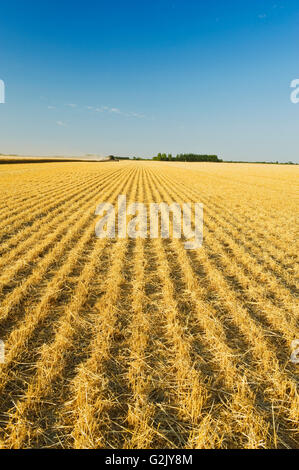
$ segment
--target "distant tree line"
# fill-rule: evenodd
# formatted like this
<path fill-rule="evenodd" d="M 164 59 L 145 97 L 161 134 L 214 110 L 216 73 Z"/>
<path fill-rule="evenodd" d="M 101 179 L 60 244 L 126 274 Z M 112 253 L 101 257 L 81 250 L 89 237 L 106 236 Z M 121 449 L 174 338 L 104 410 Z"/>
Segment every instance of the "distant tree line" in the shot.
<path fill-rule="evenodd" d="M 148 158 L 145 158 L 133 156 L 128 156 L 122 157 L 113 155 L 109 155 L 110 158 L 116 160 L 116 159 L 119 160 L 148 160 Z"/>
<path fill-rule="evenodd" d="M 160 161 L 180 161 L 197 162 L 201 162 L 205 161 L 212 162 L 221 162 L 223 161 L 217 157 L 219 156 L 215 155 L 211 155 L 191 154 L 179 154 L 175 157 L 172 156 L 172 154 L 160 153 L 158 153 L 158 155 L 154 157 L 153 156 L 153 160 Z"/>
<path fill-rule="evenodd" d="M 113 160 L 128 160 L 131 158 L 129 157 L 123 157 L 112 155 L 107 156 Z"/>

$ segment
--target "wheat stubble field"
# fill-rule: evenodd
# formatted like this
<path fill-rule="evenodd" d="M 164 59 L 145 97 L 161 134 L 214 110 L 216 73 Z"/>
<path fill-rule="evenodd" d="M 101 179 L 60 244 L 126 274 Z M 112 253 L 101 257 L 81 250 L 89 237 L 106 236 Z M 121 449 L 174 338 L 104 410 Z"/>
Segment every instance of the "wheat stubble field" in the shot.
<path fill-rule="evenodd" d="M 271 165 L 237 164 L 137 162 L 107 163 L 60 163 L 0 165 L 1 204 L 0 209 L 0 338 L 5 344 L 5 362 L 0 365 L 0 448 L 299 448 L 299 419 L 298 366 L 289 362 L 291 341 L 299 337 L 298 282 L 298 167 Z M 129 202 L 202 202 L 204 206 L 204 245 L 198 250 L 186 250 L 181 239 L 97 239 L 94 234 L 96 205 L 101 202 L 116 202 L 118 194 L 126 194 Z"/>

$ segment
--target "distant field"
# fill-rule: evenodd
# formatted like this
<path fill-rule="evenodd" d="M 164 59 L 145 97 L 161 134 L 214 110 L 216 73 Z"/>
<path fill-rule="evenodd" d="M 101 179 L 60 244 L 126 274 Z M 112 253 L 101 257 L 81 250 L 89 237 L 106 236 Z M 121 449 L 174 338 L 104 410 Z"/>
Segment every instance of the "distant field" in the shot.
<path fill-rule="evenodd" d="M 212 163 L 136 162 L 102 163 L 59 163 L 0 165 L 0 338 L 5 343 L 5 363 L 0 364 L 0 448 L 299 448 L 299 421 L 298 366 L 289 362 L 292 340 L 299 339 L 298 280 L 298 197 L 299 167 L 291 166 Z M 97 219 L 94 214 L 97 204 L 106 201 L 115 203 L 119 194 L 126 194 L 129 202 L 202 202 L 204 206 L 204 245 L 198 250 L 185 250 L 182 239 L 97 239 L 93 233 Z"/>
<path fill-rule="evenodd" d="M 89 161 L 104 161 L 106 157 L 101 157 L 95 156 L 91 157 L 85 156 L 87 157 L 46 157 L 18 156 L 10 156 L 0 155 L 0 164 L 15 163 L 39 163 L 54 162 L 59 161 L 57 162 L 84 161 L 82 162 Z"/>

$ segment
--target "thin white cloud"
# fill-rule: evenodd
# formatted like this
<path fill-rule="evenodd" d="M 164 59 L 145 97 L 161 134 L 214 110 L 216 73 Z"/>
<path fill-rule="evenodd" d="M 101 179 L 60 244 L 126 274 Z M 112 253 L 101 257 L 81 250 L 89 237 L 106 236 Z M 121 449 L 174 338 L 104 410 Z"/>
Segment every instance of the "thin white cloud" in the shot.
<path fill-rule="evenodd" d="M 110 112 L 116 113 L 119 114 L 124 114 L 117 108 L 110 108 Z"/>
<path fill-rule="evenodd" d="M 147 117 L 143 114 L 134 112 L 126 112 L 122 111 L 118 108 L 114 107 L 110 108 L 106 106 L 103 106 L 99 109 L 102 111 L 108 111 L 108 112 L 120 115 L 127 117 L 132 117 L 140 119 L 146 118 Z"/>
<path fill-rule="evenodd" d="M 265 14 L 259 14 L 258 17 L 259 19 L 263 19 L 267 17 L 267 15 Z"/>
<path fill-rule="evenodd" d="M 133 112 L 128 114 L 131 115 L 129 116 L 135 117 L 139 119 L 142 119 L 146 117 L 144 114 L 142 114 Z"/>
<path fill-rule="evenodd" d="M 94 111 L 98 113 L 102 113 L 105 112 L 131 118 L 142 119 L 147 119 L 146 115 L 141 113 L 133 112 L 126 112 L 116 107 L 105 106 L 103 105 L 97 107 L 95 106 L 87 105 L 82 107 L 82 109 L 85 109 L 90 111 Z M 73 103 L 69 103 L 64 105 L 71 108 L 77 108 L 78 106 L 77 104 Z M 57 121 L 56 124 L 60 126 L 64 126 L 65 128 L 66 124 L 62 121 Z M 49 104 L 48 109 L 57 109 L 57 107 L 55 106 L 50 105 Z"/>

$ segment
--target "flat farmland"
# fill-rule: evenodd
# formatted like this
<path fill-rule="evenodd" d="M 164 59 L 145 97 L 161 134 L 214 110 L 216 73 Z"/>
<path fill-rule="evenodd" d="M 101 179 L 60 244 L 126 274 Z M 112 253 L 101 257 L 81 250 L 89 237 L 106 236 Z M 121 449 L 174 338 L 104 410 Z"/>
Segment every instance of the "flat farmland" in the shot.
<path fill-rule="evenodd" d="M 4 361 L 0 366 L 0 448 L 299 448 L 299 419 L 298 366 L 290 361 L 292 340 L 299 339 L 298 279 L 298 166 L 212 163 L 128 162 L 97 163 L 71 162 L 0 165 L 0 337 L 5 349 Z M 202 248 L 185 250 L 183 238 L 95 238 L 95 225 L 99 218 L 94 211 L 101 201 L 116 204 L 119 194 L 127 195 L 127 202 L 204 203 L 204 239 Z"/>

